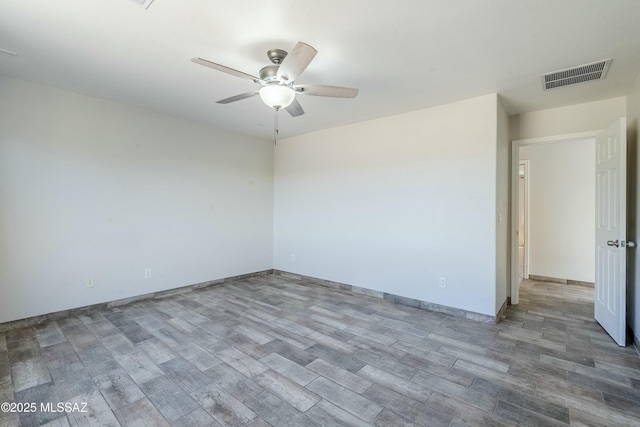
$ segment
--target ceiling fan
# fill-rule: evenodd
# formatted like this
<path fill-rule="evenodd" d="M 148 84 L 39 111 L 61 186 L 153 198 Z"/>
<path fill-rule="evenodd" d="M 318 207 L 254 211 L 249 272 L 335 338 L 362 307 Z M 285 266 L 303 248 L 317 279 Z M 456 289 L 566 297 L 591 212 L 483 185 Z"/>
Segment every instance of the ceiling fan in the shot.
<path fill-rule="evenodd" d="M 259 77 L 254 76 L 235 69 L 200 58 L 193 58 L 192 62 L 239 77 L 253 81 L 263 86 L 257 90 L 237 95 L 217 101 L 220 104 L 226 104 L 259 95 L 265 104 L 277 111 L 284 107 L 293 118 L 304 114 L 304 110 L 296 99 L 296 94 L 344 98 L 353 98 L 357 96 L 359 89 L 327 85 L 305 84 L 295 84 L 295 80 L 300 76 L 317 54 L 317 50 L 306 43 L 298 42 L 289 53 L 280 49 L 271 49 L 266 53 L 272 64 L 262 68 L 259 73 Z"/>

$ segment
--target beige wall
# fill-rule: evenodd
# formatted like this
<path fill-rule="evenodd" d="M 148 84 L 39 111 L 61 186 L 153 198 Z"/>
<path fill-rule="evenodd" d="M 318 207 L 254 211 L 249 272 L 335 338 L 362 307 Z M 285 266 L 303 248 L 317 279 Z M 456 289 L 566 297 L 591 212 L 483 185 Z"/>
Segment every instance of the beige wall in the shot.
<path fill-rule="evenodd" d="M 318 132 L 279 141 L 275 156 L 274 207 L 274 268 L 490 315 L 496 315 L 497 249 L 497 159 L 505 156 L 497 153 L 497 116 L 499 109 L 497 95 L 493 94 L 437 107 Z M 440 277 L 446 278 L 446 287 L 439 287 Z M 501 124 L 507 121 L 501 111 Z M 499 133 L 507 133 L 502 125 Z"/>
<path fill-rule="evenodd" d="M 519 154 L 521 160 L 529 160 L 528 186 L 529 190 L 528 228 L 530 233 L 527 239 L 529 258 L 529 273 L 533 275 L 590 282 L 594 281 L 595 271 L 594 245 L 595 241 L 595 139 L 564 142 L 535 144 L 520 147 Z"/>
<path fill-rule="evenodd" d="M 123 105 L 10 78 L 0 77 L 0 322 L 8 321 L 272 268 L 273 147 L 270 142 L 214 129 L 206 126 Z M 90 276 L 95 279 L 95 288 L 85 287 Z M 143 271 L 152 268 L 152 278 L 145 280 Z"/>
<path fill-rule="evenodd" d="M 626 115 L 626 100 L 624 96 L 610 99 L 527 113 L 511 116 L 510 121 L 510 135 L 512 140 L 536 138 L 577 133 L 602 129 L 607 127 L 617 119 Z"/>

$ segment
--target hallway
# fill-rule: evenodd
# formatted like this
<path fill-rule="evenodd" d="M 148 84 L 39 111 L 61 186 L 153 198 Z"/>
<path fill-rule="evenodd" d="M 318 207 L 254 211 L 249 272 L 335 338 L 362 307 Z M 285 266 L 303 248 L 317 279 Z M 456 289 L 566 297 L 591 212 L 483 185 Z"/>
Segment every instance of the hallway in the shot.
<path fill-rule="evenodd" d="M 617 418 L 623 413 L 640 423 L 640 356 L 633 345 L 622 348 L 617 345 L 593 318 L 594 289 L 590 287 L 528 280 L 524 280 L 520 286 L 520 305 L 508 307 L 505 318 L 497 327 L 501 329 L 500 336 L 518 340 L 514 350 L 508 349 L 500 358 L 514 356 L 514 361 L 508 372 L 517 376 L 528 377 L 536 380 L 535 395 L 540 398 L 569 408 L 571 424 L 581 422 L 587 425 L 601 423 L 605 425 L 634 425 L 630 420 Z"/>

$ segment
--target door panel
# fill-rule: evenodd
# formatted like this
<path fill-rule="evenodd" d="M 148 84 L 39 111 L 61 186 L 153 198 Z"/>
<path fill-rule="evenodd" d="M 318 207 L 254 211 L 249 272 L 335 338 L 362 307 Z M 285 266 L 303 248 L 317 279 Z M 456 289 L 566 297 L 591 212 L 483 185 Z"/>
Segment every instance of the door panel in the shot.
<path fill-rule="evenodd" d="M 626 345 L 626 119 L 618 120 L 596 137 L 596 271 L 594 311 L 594 317 L 620 346 Z"/>

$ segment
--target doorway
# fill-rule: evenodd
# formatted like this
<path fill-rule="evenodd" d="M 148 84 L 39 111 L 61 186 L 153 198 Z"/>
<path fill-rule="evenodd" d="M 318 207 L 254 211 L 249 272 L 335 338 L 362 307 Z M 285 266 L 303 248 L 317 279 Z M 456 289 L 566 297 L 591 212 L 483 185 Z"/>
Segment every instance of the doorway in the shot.
<path fill-rule="evenodd" d="M 528 161 L 523 171 L 527 174 L 526 198 L 531 202 L 526 205 L 524 222 L 525 226 L 523 240 L 521 242 L 520 219 L 520 195 L 521 191 L 520 176 L 520 148 L 528 146 L 566 142 L 574 142 L 587 139 L 594 140 L 598 132 L 594 131 L 568 135 L 512 141 L 511 194 L 511 275 L 510 298 L 511 304 L 519 304 L 519 286 L 522 279 L 530 274 L 536 274 L 535 270 L 536 266 L 533 258 L 536 254 L 531 241 L 531 236 L 536 235 L 543 240 L 554 236 L 554 228 L 549 228 L 538 230 L 531 230 L 530 219 L 532 214 L 527 215 L 536 203 L 530 199 L 536 188 L 530 188 L 531 179 L 530 171 L 537 166 Z M 574 242 L 570 239 L 546 249 L 552 252 L 546 256 L 561 262 L 566 255 L 568 249 Z M 574 273 L 561 273 L 555 267 L 551 267 L 545 274 L 537 273 L 543 276 L 554 278 L 580 280 L 580 277 L 571 277 Z M 592 238 L 589 248 L 593 248 L 594 243 Z M 523 257 L 520 256 L 521 248 L 523 242 Z M 571 170 L 571 164 L 566 164 L 567 169 Z M 561 212 L 554 212 L 560 215 L 565 213 Z M 590 166 L 595 167 L 593 162 Z"/>
<path fill-rule="evenodd" d="M 595 188 L 595 200 L 592 206 L 595 216 L 591 222 L 594 232 L 593 244 L 586 244 L 587 249 L 595 250 L 595 257 L 592 272 L 595 285 L 594 317 L 618 345 L 626 346 L 626 285 L 627 274 L 626 265 L 627 247 L 635 247 L 634 242 L 627 241 L 626 182 L 627 182 L 626 145 L 626 118 L 622 117 L 614 122 L 604 130 L 564 136 L 512 141 L 511 180 L 511 304 L 519 304 L 519 283 L 517 267 L 519 194 L 518 178 L 520 150 L 527 146 L 543 143 L 576 141 L 581 139 L 594 141 L 593 160 L 595 179 L 589 180 Z M 529 247 L 532 254 L 530 258 L 530 272 L 533 271 L 533 246 L 530 239 L 537 234 L 532 228 L 530 220 Z M 566 243 L 574 243 L 572 239 L 561 241 L 560 249 L 565 251 Z M 544 241 L 556 236 L 550 232 L 542 236 Z M 537 204 L 533 201 L 529 206 Z M 562 256 L 564 252 L 556 252 Z"/>
<path fill-rule="evenodd" d="M 518 213 L 518 276 L 520 280 L 529 279 L 528 247 L 528 237 L 529 231 L 528 227 L 529 211 L 529 160 L 519 160 L 518 181 L 519 188 Z"/>

